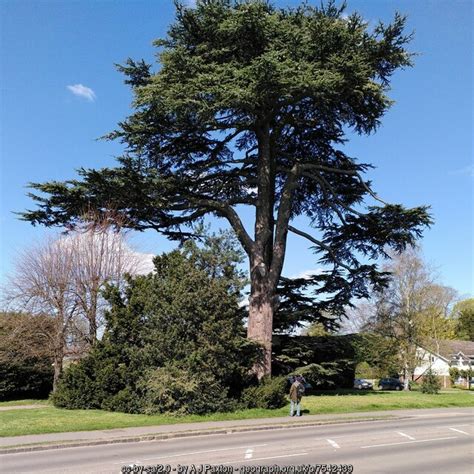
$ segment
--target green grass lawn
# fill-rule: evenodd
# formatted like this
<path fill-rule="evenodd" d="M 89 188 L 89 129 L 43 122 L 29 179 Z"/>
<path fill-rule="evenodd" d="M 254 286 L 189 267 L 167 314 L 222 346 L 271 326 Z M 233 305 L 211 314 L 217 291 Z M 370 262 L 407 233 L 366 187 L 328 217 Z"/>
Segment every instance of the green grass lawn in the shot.
<path fill-rule="evenodd" d="M 50 406 L 40 409 L 16 409 L 0 411 L 0 437 L 33 434 L 74 431 L 99 430 L 106 429 L 208 421 L 232 420 L 284 416 L 288 414 L 288 407 L 275 410 L 254 409 L 228 413 L 221 413 L 205 416 L 190 416 L 176 417 L 168 415 L 135 415 L 97 410 L 66 410 Z M 324 394 L 304 397 L 302 404 L 304 414 L 317 414 L 346 413 L 398 409 L 448 407 L 474 407 L 474 396 L 466 391 L 452 391 L 431 395 L 423 394 L 419 392 L 368 392 L 356 393 L 349 391 L 336 394 Z M 5 406 L 18 404 L 18 402 L 7 402 L 0 405 Z M 39 401 L 30 399 L 28 404 Z"/>

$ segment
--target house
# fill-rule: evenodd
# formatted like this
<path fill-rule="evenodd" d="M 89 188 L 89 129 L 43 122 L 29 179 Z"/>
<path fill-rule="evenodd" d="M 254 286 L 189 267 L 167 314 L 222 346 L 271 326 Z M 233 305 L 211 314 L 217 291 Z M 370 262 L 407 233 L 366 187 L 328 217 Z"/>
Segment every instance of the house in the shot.
<path fill-rule="evenodd" d="M 450 378 L 449 369 L 454 367 L 460 370 L 469 370 L 474 368 L 474 341 L 444 340 L 439 341 L 433 341 L 430 349 L 418 347 L 417 354 L 420 361 L 414 372 L 414 380 L 420 382 L 423 376 L 430 368 L 440 379 L 444 388 L 449 387 L 451 383 Z"/>

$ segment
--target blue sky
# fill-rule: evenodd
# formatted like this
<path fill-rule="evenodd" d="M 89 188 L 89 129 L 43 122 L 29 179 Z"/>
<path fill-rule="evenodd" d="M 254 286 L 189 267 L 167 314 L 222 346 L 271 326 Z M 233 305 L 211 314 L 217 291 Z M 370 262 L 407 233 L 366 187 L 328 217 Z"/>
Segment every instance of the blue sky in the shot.
<path fill-rule="evenodd" d="M 18 251 L 43 238 L 46 231 L 18 220 L 12 212 L 32 207 L 25 186 L 30 181 L 62 180 L 73 177 L 76 168 L 112 166 L 121 149 L 119 144 L 95 140 L 109 131 L 130 112 L 131 93 L 113 64 L 125 62 L 128 57 L 153 61 L 155 51 L 151 41 L 163 36 L 174 15 L 172 0 L 62 0 L 1 0 L 0 5 L 0 78 L 1 82 L 0 111 L 1 200 L 0 227 L 1 245 L 0 280 L 11 270 Z M 393 79 L 391 95 L 397 102 L 385 117 L 377 133 L 368 137 L 354 136 L 345 148 L 348 153 L 378 167 L 369 174 L 377 191 L 385 200 L 411 206 L 426 204 L 431 205 L 435 223 L 425 234 L 422 245 L 426 258 L 437 267 L 442 282 L 457 289 L 462 295 L 474 295 L 473 260 L 473 175 L 472 33 L 473 7 L 469 0 L 353 0 L 348 2 L 348 11 L 357 10 L 373 23 L 380 19 L 388 21 L 396 10 L 408 14 L 408 27 L 416 33 L 410 49 L 419 53 L 414 68 L 398 72 Z M 284 274 L 291 276 L 319 267 L 316 260 L 299 237 L 290 236 Z M 145 253 L 159 253 L 170 249 L 173 245 L 154 233 L 131 235 L 135 246 Z M 298 1 L 283 0 L 274 2 L 280 6 L 297 5 Z"/>

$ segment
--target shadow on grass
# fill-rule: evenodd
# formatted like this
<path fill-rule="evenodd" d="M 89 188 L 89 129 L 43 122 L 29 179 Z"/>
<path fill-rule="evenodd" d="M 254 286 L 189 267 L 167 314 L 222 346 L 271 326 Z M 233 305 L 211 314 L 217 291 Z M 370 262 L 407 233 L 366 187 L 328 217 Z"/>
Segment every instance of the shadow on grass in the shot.
<path fill-rule="evenodd" d="M 339 389 L 335 390 L 319 390 L 321 391 L 311 390 L 304 395 L 313 396 L 338 396 L 351 395 L 362 396 L 381 395 L 385 395 L 391 392 L 387 390 L 369 390 L 347 389 Z"/>

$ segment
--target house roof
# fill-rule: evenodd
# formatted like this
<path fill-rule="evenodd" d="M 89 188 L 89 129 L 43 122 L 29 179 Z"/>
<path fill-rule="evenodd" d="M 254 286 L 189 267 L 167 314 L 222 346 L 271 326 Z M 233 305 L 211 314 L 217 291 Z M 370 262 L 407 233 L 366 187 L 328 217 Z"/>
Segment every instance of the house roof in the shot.
<path fill-rule="evenodd" d="M 451 359 L 453 355 L 461 353 L 466 356 L 474 357 L 474 341 L 447 340 L 438 340 L 439 348 L 439 354 L 446 359 Z"/>

